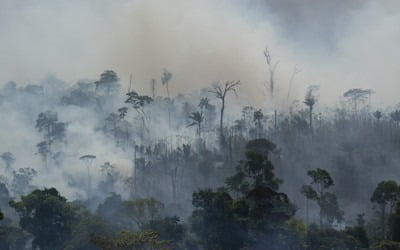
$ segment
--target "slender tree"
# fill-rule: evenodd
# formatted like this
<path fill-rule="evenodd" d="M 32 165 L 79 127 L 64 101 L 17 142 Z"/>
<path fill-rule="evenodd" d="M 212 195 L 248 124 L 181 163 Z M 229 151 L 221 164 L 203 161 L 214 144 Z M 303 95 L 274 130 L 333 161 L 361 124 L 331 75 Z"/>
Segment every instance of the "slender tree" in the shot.
<path fill-rule="evenodd" d="M 261 137 L 262 131 L 262 120 L 264 117 L 263 113 L 262 113 L 261 109 L 254 111 L 253 116 L 253 120 L 255 123 L 257 127 L 258 131 L 258 137 Z"/>
<path fill-rule="evenodd" d="M 332 193 L 325 191 L 334 185 L 333 180 L 330 175 L 329 172 L 323 169 L 317 168 L 318 169 L 308 171 L 307 174 L 312 180 L 309 185 L 304 185 L 301 189 L 301 193 L 309 200 L 314 200 L 320 206 L 319 221 L 320 227 L 324 226 L 323 225 L 323 219 L 330 224 L 336 219 L 339 222 L 343 220 L 343 212 L 339 208 L 336 196 Z"/>
<path fill-rule="evenodd" d="M 375 93 L 370 89 L 367 89 L 356 88 L 348 90 L 344 93 L 344 97 L 353 105 L 354 112 L 357 113 L 358 111 L 359 104 L 365 103 L 371 95 L 371 94 Z"/>
<path fill-rule="evenodd" d="M 96 157 L 95 155 L 91 155 L 87 154 L 89 155 L 84 155 L 79 158 L 79 159 L 84 161 L 86 165 L 87 171 L 87 196 L 88 200 L 90 199 L 91 195 L 91 180 L 90 167 L 93 161 Z"/>
<path fill-rule="evenodd" d="M 382 235 L 382 239 L 384 239 L 386 235 L 385 227 L 386 221 L 386 211 L 388 206 L 389 208 L 389 215 L 391 215 L 395 206 L 395 204 L 399 201 L 400 195 L 400 188 L 398 184 L 394 181 L 390 180 L 388 181 L 383 181 L 378 184 L 373 193 L 371 198 L 371 202 L 379 205 L 381 210 L 381 219 Z"/>
<path fill-rule="evenodd" d="M 197 125 L 197 133 L 200 138 L 201 136 L 201 134 L 202 124 L 204 120 L 204 117 L 202 112 L 192 112 L 189 116 L 189 117 L 193 122 L 188 125 L 189 127 Z"/>
<path fill-rule="evenodd" d="M 275 72 L 277 67 L 279 63 L 279 60 L 275 62 L 273 62 L 271 55 L 271 54 L 268 48 L 267 47 L 264 51 L 264 56 L 268 67 L 269 73 L 269 86 L 270 94 L 272 98 L 274 97 L 275 83 Z"/>
<path fill-rule="evenodd" d="M 115 71 L 111 70 L 106 70 L 102 73 L 101 73 L 99 81 L 95 81 L 96 89 L 98 91 L 103 91 L 106 96 L 109 96 L 113 94 L 118 90 L 120 86 L 118 82 L 120 80 L 118 76 Z"/>
<path fill-rule="evenodd" d="M 240 81 L 227 81 L 224 85 L 218 84 L 213 85 L 213 89 L 209 90 L 210 92 L 214 94 L 216 98 L 221 100 L 220 120 L 220 124 L 219 128 L 220 132 L 220 139 L 222 144 L 224 144 L 225 140 L 223 128 L 223 123 L 225 107 L 225 103 L 227 94 L 232 91 L 236 94 L 236 89 L 235 89 L 240 83 Z"/>
<path fill-rule="evenodd" d="M 151 88 L 152 98 L 155 99 L 156 95 L 156 87 L 157 83 L 156 79 L 152 78 L 150 84 L 151 84 Z"/>
<path fill-rule="evenodd" d="M 320 88 L 317 86 L 310 86 L 308 89 L 308 90 L 305 97 L 304 103 L 309 109 L 309 124 L 311 132 L 313 131 L 313 127 L 312 123 L 313 119 L 313 108 L 317 101 L 317 97 L 315 96 L 314 92 L 318 90 Z"/>
<path fill-rule="evenodd" d="M 162 86 L 163 84 L 166 88 L 168 100 L 168 120 L 169 128 L 171 125 L 171 109 L 170 111 L 171 100 L 169 88 L 169 83 L 172 78 L 172 73 L 164 69 L 162 79 L 161 77 Z"/>

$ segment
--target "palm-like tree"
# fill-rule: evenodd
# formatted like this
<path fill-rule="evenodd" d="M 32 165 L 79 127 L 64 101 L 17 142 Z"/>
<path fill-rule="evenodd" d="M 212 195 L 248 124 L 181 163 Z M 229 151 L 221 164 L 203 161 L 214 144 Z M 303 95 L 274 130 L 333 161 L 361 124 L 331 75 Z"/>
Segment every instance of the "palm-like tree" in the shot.
<path fill-rule="evenodd" d="M 169 128 L 171 125 L 171 119 L 170 100 L 169 83 L 169 82 L 172 78 L 172 73 L 164 69 L 162 79 L 161 77 L 162 86 L 163 84 L 166 88 L 168 99 L 168 120 Z"/>
<path fill-rule="evenodd" d="M 162 78 L 161 79 L 162 85 L 164 85 L 166 87 L 167 93 L 168 98 L 170 98 L 169 86 L 169 82 L 172 78 L 172 73 L 170 72 L 165 69 L 164 69 Z"/>
<path fill-rule="evenodd" d="M 189 116 L 189 117 L 193 122 L 187 126 L 197 126 L 197 132 L 199 137 L 201 136 L 201 132 L 202 124 L 204 120 L 204 116 L 203 116 L 202 112 L 192 112 Z"/>
<path fill-rule="evenodd" d="M 260 138 L 262 127 L 262 120 L 264 117 L 263 113 L 262 113 L 261 109 L 254 111 L 253 116 L 253 120 L 257 126 L 258 128 L 258 135 Z"/>
<path fill-rule="evenodd" d="M 317 97 L 314 95 L 314 91 L 318 90 L 319 87 L 317 86 L 310 86 L 308 89 L 308 90 L 305 97 L 304 103 L 309 109 L 309 125 L 312 132 L 313 127 L 312 124 L 313 108 L 317 101 Z"/>

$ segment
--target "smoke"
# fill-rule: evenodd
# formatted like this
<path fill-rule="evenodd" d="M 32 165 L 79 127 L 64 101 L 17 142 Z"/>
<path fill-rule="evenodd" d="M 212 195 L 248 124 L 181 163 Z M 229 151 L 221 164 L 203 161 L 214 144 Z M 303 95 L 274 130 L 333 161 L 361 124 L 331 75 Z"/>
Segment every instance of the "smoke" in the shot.
<path fill-rule="evenodd" d="M 187 92 L 195 88 L 208 86 L 216 80 L 239 80 L 243 82 L 241 93 L 243 102 L 250 102 L 254 105 L 263 106 L 266 98 L 265 89 L 268 73 L 262 51 L 268 46 L 275 60 L 281 60 L 276 75 L 277 88 L 282 99 L 286 98 L 291 74 L 295 64 L 303 71 L 295 77 L 292 96 L 302 99 L 308 85 L 321 85 L 321 100 L 332 104 L 346 90 L 353 87 L 373 88 L 376 92 L 375 104 L 398 102 L 393 88 L 397 88 L 399 50 L 395 49 L 399 41 L 397 26 L 399 22 L 398 1 L 363 1 L 357 0 L 337 2 L 327 1 L 262 0 L 252 1 L 186 1 L 180 0 L 164 1 L 150 0 L 88 1 L 22 1 L 0 0 L 0 83 L 13 79 L 22 84 L 37 81 L 50 72 L 71 83 L 81 78 L 94 78 L 105 69 L 115 69 L 128 87 L 129 75 L 133 74 L 134 88 L 149 93 L 151 78 L 160 79 L 164 67 L 174 74 L 170 90 L 174 96 L 179 92 Z M 158 87 L 159 94 L 164 94 L 164 90 Z"/>

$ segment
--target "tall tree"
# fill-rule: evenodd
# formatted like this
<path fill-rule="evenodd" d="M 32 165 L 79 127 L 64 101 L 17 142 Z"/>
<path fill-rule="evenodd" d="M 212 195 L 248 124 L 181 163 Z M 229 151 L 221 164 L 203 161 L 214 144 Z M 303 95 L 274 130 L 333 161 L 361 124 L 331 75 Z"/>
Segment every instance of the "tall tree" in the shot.
<path fill-rule="evenodd" d="M 311 132 L 313 131 L 313 127 L 312 123 L 313 119 L 313 108 L 317 101 L 317 97 L 315 96 L 314 92 L 318 90 L 320 88 L 317 86 L 312 86 L 308 87 L 308 90 L 305 96 L 304 103 L 309 109 L 309 124 Z"/>
<path fill-rule="evenodd" d="M 105 96 L 109 96 L 116 93 L 118 90 L 120 86 L 118 82 L 120 80 L 118 76 L 115 71 L 111 70 L 105 70 L 102 74 L 101 72 L 100 79 L 96 81 L 95 80 L 96 90 L 104 92 Z"/>
<path fill-rule="evenodd" d="M 49 188 L 51 189 L 36 190 L 26 196 L 21 196 L 21 201 L 11 201 L 10 206 L 14 208 L 20 217 L 20 226 L 34 236 L 32 244 L 34 249 L 39 248 L 43 250 L 53 250 L 64 249 L 64 242 L 71 237 L 71 226 L 75 215 L 73 209 L 67 202 L 66 198 L 60 195 L 58 191 L 54 188 Z"/>
<path fill-rule="evenodd" d="M 156 79 L 152 78 L 154 79 L 151 79 L 150 83 L 151 87 L 152 98 L 155 99 L 156 95 L 156 87 L 157 83 Z"/>
<path fill-rule="evenodd" d="M 169 86 L 169 82 L 172 78 L 172 73 L 165 69 L 164 68 L 163 74 L 161 79 L 162 85 L 164 85 L 166 87 L 167 93 L 168 98 L 170 98 Z"/>
<path fill-rule="evenodd" d="M 378 184 L 373 193 L 371 198 L 371 202 L 378 204 L 380 208 L 381 212 L 381 220 L 382 234 L 382 238 L 383 240 L 386 236 L 385 226 L 386 222 L 386 211 L 388 206 L 389 208 L 389 216 L 393 214 L 392 213 L 396 203 L 399 201 L 400 195 L 400 188 L 398 184 L 394 181 L 392 180 L 388 180 L 390 181 L 383 181 L 379 183 Z"/>
<path fill-rule="evenodd" d="M 35 127 L 39 133 L 42 133 L 44 137 L 44 141 L 37 144 L 38 153 L 41 155 L 44 162 L 45 167 L 48 168 L 49 164 L 48 160 L 52 158 L 53 152 L 51 145 L 55 142 L 64 142 L 66 135 L 66 130 L 67 124 L 63 122 L 58 122 L 58 113 L 50 111 L 39 113 L 36 123 Z"/>
<path fill-rule="evenodd" d="M 272 98 L 274 97 L 275 85 L 275 72 L 277 67 L 279 63 L 279 60 L 275 62 L 273 62 L 271 54 L 268 48 L 267 47 L 264 51 L 264 56 L 268 67 L 269 73 L 269 86 L 270 94 Z"/>
<path fill-rule="evenodd" d="M 148 133 L 149 133 L 148 129 L 148 125 L 146 121 L 147 117 L 146 118 L 145 107 L 152 102 L 154 100 L 150 97 L 145 95 L 141 95 L 139 94 L 135 91 L 130 91 L 132 92 L 127 93 L 128 98 L 126 99 L 125 103 L 131 104 L 133 109 L 139 114 L 141 121 L 141 127 L 140 132 L 142 143 L 144 139 L 144 132 L 142 131 L 146 131 Z"/>
<path fill-rule="evenodd" d="M 219 84 L 219 83 L 214 85 L 212 89 L 208 91 L 214 94 L 216 98 L 221 100 L 220 120 L 220 124 L 219 128 L 220 132 L 220 138 L 221 142 L 224 146 L 225 140 L 223 128 L 223 121 L 224 117 L 225 105 L 226 97 L 229 92 L 234 92 L 236 95 L 236 88 L 240 83 L 240 81 L 228 81 L 223 85 Z"/>
<path fill-rule="evenodd" d="M 390 117 L 396 124 L 397 129 L 399 127 L 400 119 L 400 110 L 394 110 L 394 111 L 390 113 Z"/>
<path fill-rule="evenodd" d="M 192 112 L 189 116 L 189 117 L 193 122 L 188 125 L 189 126 L 197 126 L 197 133 L 200 138 L 201 136 L 201 134 L 202 124 L 204 120 L 204 118 L 203 113 L 199 112 Z"/>
<path fill-rule="evenodd" d="M 301 192 L 307 199 L 316 201 L 320 208 L 319 221 L 320 227 L 322 227 L 325 221 L 329 225 L 333 223 L 334 220 L 341 221 L 343 220 L 343 212 L 339 208 L 338 202 L 335 194 L 325 191 L 334 185 L 333 179 L 331 177 L 328 171 L 318 168 L 317 169 L 308 171 L 307 174 L 312 180 L 309 185 L 305 185 L 301 188 Z"/>
<path fill-rule="evenodd" d="M 87 199 L 89 200 L 91 197 L 91 182 L 90 165 L 91 167 L 93 160 L 97 157 L 94 155 L 86 154 L 88 155 L 84 155 L 79 158 L 80 160 L 84 161 L 87 169 Z"/>
<path fill-rule="evenodd" d="M 162 78 L 161 79 L 161 83 L 166 87 L 168 99 L 168 123 L 170 127 L 171 125 L 171 109 L 170 111 L 171 99 L 169 89 L 169 83 L 172 78 L 172 73 L 164 69 Z"/>
<path fill-rule="evenodd" d="M 358 112 L 358 108 L 359 104 L 365 103 L 371 95 L 371 94 L 375 93 L 370 89 L 367 89 L 355 88 L 349 90 L 344 93 L 344 97 L 353 105 L 354 111 L 356 113 Z"/>
<path fill-rule="evenodd" d="M 262 133 L 262 119 L 264 118 L 264 114 L 262 113 L 261 109 L 254 111 L 253 116 L 253 120 L 255 123 L 257 127 L 258 133 L 257 132 L 257 137 L 261 137 Z"/>

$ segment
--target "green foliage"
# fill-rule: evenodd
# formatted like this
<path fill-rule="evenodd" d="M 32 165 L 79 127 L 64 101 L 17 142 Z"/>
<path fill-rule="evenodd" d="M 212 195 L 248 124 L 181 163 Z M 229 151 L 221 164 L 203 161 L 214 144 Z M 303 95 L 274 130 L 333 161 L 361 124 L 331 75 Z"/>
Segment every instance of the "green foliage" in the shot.
<path fill-rule="evenodd" d="M 330 187 L 334 185 L 334 183 L 330 175 L 327 170 L 322 169 L 318 168 L 315 170 L 310 170 L 307 172 L 308 176 L 312 178 L 312 184 L 316 184 L 316 185 L 320 186 L 320 190 L 322 190 Z"/>
<path fill-rule="evenodd" d="M 135 225 L 136 229 L 142 229 L 146 225 L 160 216 L 159 213 L 165 206 L 161 203 L 152 198 L 148 199 L 144 199 L 122 201 L 122 209 L 119 211 L 120 215 L 130 220 Z"/>
<path fill-rule="evenodd" d="M 232 176 L 226 179 L 226 184 L 231 191 L 245 195 L 251 190 L 257 187 L 262 186 L 266 186 L 274 190 L 277 190 L 281 182 L 282 181 L 275 177 L 274 171 L 274 166 L 268 158 L 268 153 L 274 149 L 275 145 L 268 141 L 264 139 L 258 139 L 249 142 L 246 146 L 246 160 L 242 160 L 236 168 L 236 173 Z"/>
<path fill-rule="evenodd" d="M 333 229 L 319 229 L 316 225 L 311 225 L 308 229 L 308 231 L 305 242 L 306 242 L 306 249 L 313 250 L 327 250 L 334 249 L 349 250 L 364 249 L 368 249 L 368 241 L 365 230 L 364 228 L 357 226 L 352 228 L 348 227 L 344 230 L 340 231 Z"/>
<path fill-rule="evenodd" d="M 32 243 L 33 247 L 39 247 L 43 250 L 51 250 L 62 249 L 65 241 L 71 238 L 71 227 L 75 214 L 73 208 L 68 204 L 66 199 L 60 195 L 58 191 L 54 188 L 39 190 L 35 190 L 27 196 L 21 196 L 21 201 L 11 201 L 10 206 L 14 208 L 20 217 L 20 227 L 35 236 Z"/>
<path fill-rule="evenodd" d="M 400 248 L 400 243 L 398 242 L 391 241 L 387 240 L 383 240 L 383 241 L 378 242 L 372 246 L 372 250 L 399 250 Z"/>
<path fill-rule="evenodd" d="M 320 226 L 323 226 L 324 223 L 329 226 L 336 220 L 340 222 L 343 220 L 343 211 L 340 210 L 336 195 L 325 190 L 335 185 L 331 177 L 328 171 L 318 168 L 314 170 L 309 170 L 307 173 L 312 180 L 310 185 L 305 185 L 301 188 L 301 192 L 307 199 L 315 201 L 319 205 L 320 209 Z"/>
<path fill-rule="evenodd" d="M 191 217 L 191 229 L 199 239 L 199 243 L 206 249 L 239 249 L 243 247 L 252 245 L 256 247 L 259 245 L 263 246 L 267 241 L 269 245 L 273 245 L 278 249 L 284 245 L 278 243 L 283 239 L 289 239 L 291 235 L 298 233 L 285 223 L 291 219 L 295 211 L 286 194 L 277 192 L 280 181 L 275 177 L 274 168 L 268 157 L 268 153 L 275 149 L 275 145 L 264 139 L 249 141 L 246 147 L 246 161 L 241 161 L 237 167 L 234 175 L 225 180 L 229 190 L 239 195 L 235 200 L 223 188 L 218 191 L 202 190 L 194 193 L 192 203 L 195 208 Z"/>
<path fill-rule="evenodd" d="M 175 216 L 173 217 L 167 217 L 154 219 L 147 223 L 143 228 L 145 230 L 150 230 L 156 232 L 161 240 L 168 240 L 174 242 L 178 242 L 183 239 L 185 231 L 185 229 L 183 225 L 179 223 L 179 218 Z"/>
<path fill-rule="evenodd" d="M 241 203 L 236 203 L 227 192 L 219 191 L 215 192 L 211 190 L 200 190 L 200 191 L 193 193 L 193 199 L 192 203 L 195 208 L 190 219 L 192 232 L 195 233 L 199 240 L 198 244 L 202 245 L 205 249 L 214 250 L 223 249 L 230 250 L 241 249 L 247 240 L 247 230 L 244 216 L 248 213 L 247 208 Z"/>
<path fill-rule="evenodd" d="M 91 235 L 105 236 L 110 235 L 112 232 L 110 227 L 100 216 L 94 215 L 84 207 L 80 207 L 76 218 L 73 224 L 72 229 L 71 239 L 65 243 L 65 246 L 64 250 L 94 250 L 99 249 L 91 241 Z"/>
<path fill-rule="evenodd" d="M 31 239 L 31 235 L 25 232 L 19 228 L 17 228 L 13 226 L 0 226 L 0 249 L 4 250 L 25 249 L 25 247 Z"/>
<path fill-rule="evenodd" d="M 385 205 L 390 204 L 392 207 L 399 198 L 400 192 L 400 188 L 396 182 L 392 180 L 388 180 L 390 181 L 384 181 L 380 182 L 374 191 L 370 201 L 381 205 Z"/>
<path fill-rule="evenodd" d="M 399 201 L 400 193 L 400 188 L 396 182 L 392 180 L 387 181 L 383 181 L 378 184 L 373 193 L 371 198 L 371 202 L 378 204 L 380 206 L 381 214 L 381 228 L 382 230 L 381 239 L 385 239 L 387 233 L 385 229 L 386 229 L 386 211 L 387 205 L 389 208 L 389 216 L 390 216 L 395 205 Z"/>
<path fill-rule="evenodd" d="M 93 236 L 91 240 L 95 245 L 99 247 L 103 250 L 172 250 L 173 246 L 171 242 L 159 240 L 157 233 L 151 231 L 133 232 L 127 231 L 123 231 L 119 233 L 114 237 Z"/>
<path fill-rule="evenodd" d="M 318 200 L 318 193 L 309 185 L 305 185 L 301 188 L 300 192 L 301 190 L 301 192 L 307 199 L 312 200 Z"/>

